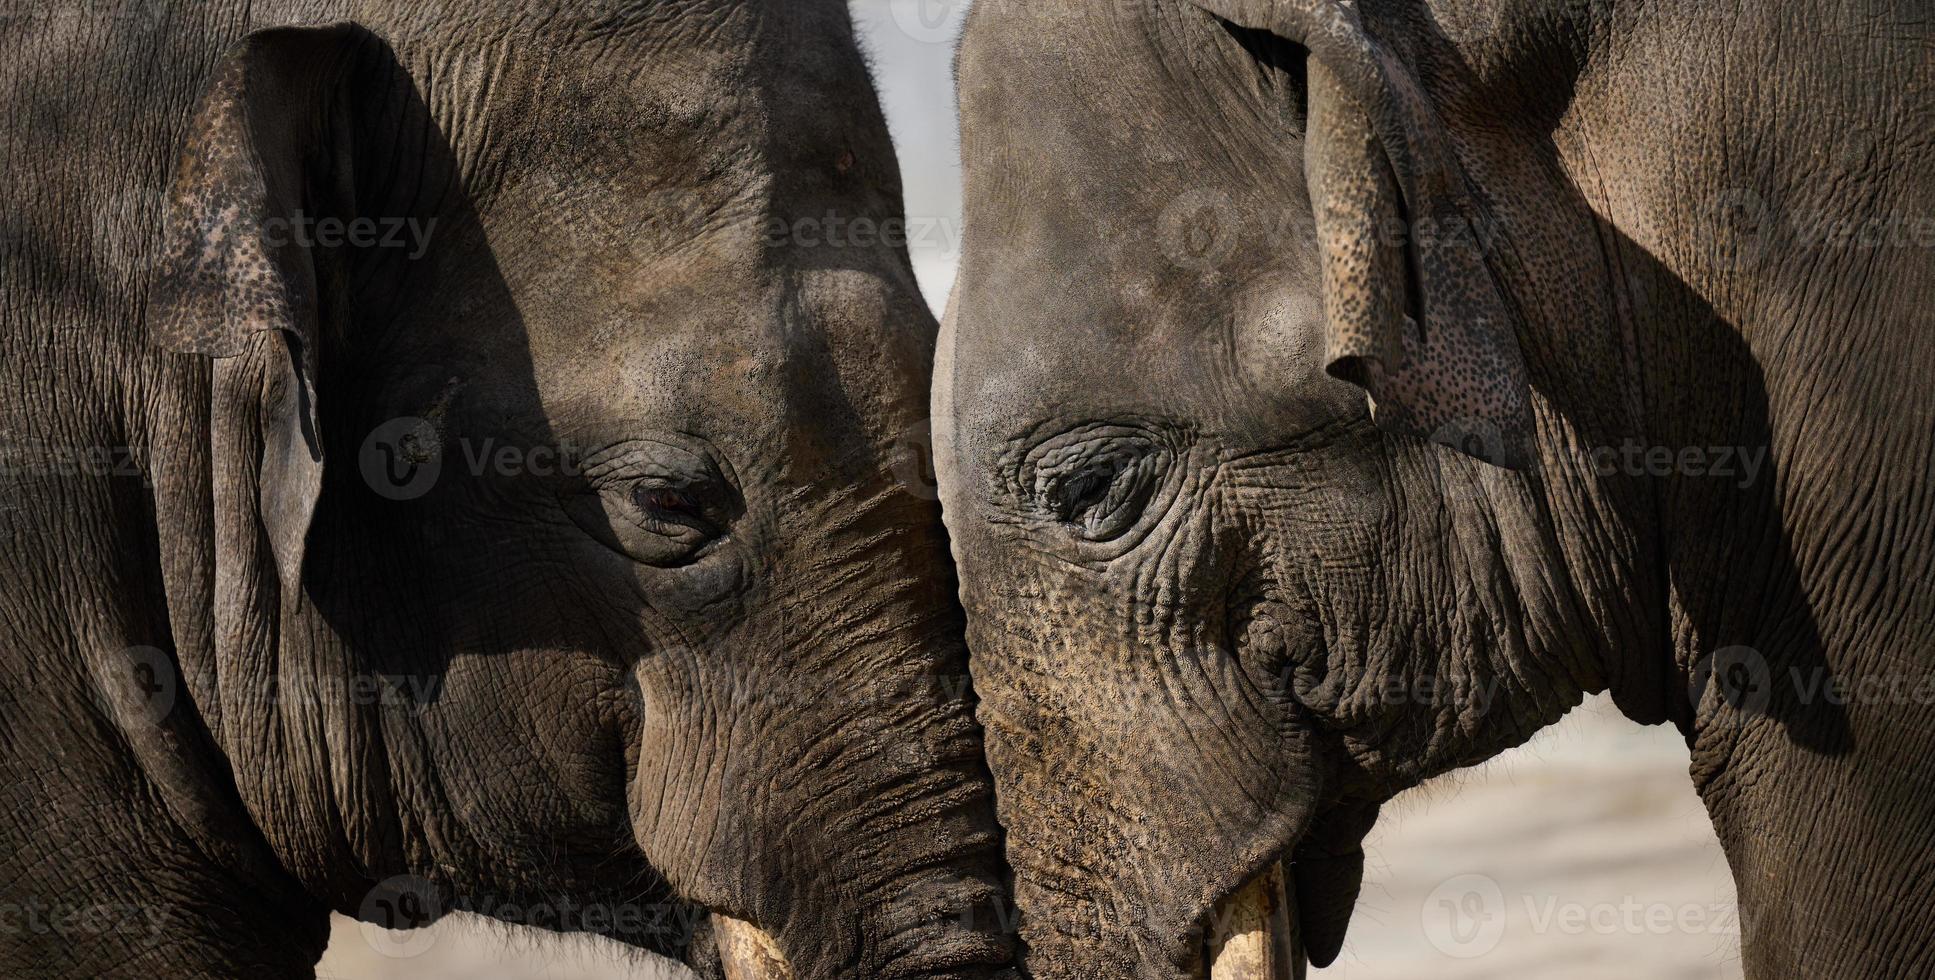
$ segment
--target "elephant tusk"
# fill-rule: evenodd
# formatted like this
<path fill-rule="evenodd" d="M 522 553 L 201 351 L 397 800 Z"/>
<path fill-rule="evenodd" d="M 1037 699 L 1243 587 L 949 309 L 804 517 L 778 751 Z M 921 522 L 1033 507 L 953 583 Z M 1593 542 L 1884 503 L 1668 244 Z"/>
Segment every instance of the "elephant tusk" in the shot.
<path fill-rule="evenodd" d="M 1296 915 L 1281 863 L 1274 863 L 1217 907 L 1209 949 L 1210 970 L 1208 980 L 1304 980 L 1306 963 L 1296 930 Z"/>
<path fill-rule="evenodd" d="M 751 923 L 714 913 L 713 918 L 715 941 L 726 980 L 794 980 L 795 974 L 790 964 L 770 935 Z"/>

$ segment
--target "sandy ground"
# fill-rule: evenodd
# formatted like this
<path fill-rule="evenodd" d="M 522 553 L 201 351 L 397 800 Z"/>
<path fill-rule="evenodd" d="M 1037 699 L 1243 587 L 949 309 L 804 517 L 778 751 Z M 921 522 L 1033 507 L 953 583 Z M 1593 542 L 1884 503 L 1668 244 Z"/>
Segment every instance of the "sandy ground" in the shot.
<path fill-rule="evenodd" d="M 1687 778 L 1687 749 L 1671 729 L 1635 726 L 1602 698 L 1593 699 L 1528 744 L 1478 768 L 1441 779 L 1403 796 L 1386 808 L 1367 845 L 1367 877 L 1340 960 L 1315 976 L 1356 980 L 1392 978 L 1661 978 L 1711 980 L 1741 977 L 1732 880 L 1709 821 Z"/>
<path fill-rule="evenodd" d="M 1597 698 L 1540 736 L 1486 766 L 1429 784 L 1388 806 L 1368 844 L 1367 878 L 1344 952 L 1331 968 L 1311 973 L 1322 980 L 1390 980 L 1488 978 L 1722 980 L 1741 976 L 1731 878 L 1705 815 L 1686 778 L 1686 750 L 1670 730 L 1634 726 Z M 340 919 L 319 976 L 360 980 L 649 980 L 687 976 L 684 971 L 600 941 L 456 921 L 416 934 L 390 934 Z"/>

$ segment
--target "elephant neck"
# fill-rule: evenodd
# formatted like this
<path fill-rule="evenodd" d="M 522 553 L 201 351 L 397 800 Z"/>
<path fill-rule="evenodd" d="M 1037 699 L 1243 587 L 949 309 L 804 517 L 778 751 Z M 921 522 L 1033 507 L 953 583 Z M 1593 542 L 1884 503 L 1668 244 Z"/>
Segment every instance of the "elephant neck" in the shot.
<path fill-rule="evenodd" d="M 1663 5 L 1604 5 L 1633 29 L 1584 34 L 1596 47 L 1590 70 L 1567 76 L 1562 113 L 1520 160 L 1497 163 L 1486 176 L 1510 247 L 1497 249 L 1529 316 L 1522 336 L 1534 389 L 1544 397 L 1547 458 L 1570 460 L 1548 494 L 1560 540 L 1591 542 L 1604 591 L 1582 593 L 1600 613 L 1607 684 L 1629 716 L 1674 722 L 1690 742 L 1693 780 L 1709 810 L 1739 886 L 1744 961 L 1751 976 L 1928 975 L 1925 945 L 1901 940 L 1933 934 L 1926 896 L 1935 867 L 1917 830 L 1935 821 L 1921 747 L 1935 722 L 1935 592 L 1927 588 L 1932 513 L 1924 490 L 1935 477 L 1925 379 L 1935 372 L 1935 351 L 1915 317 L 1935 302 L 1935 250 L 1916 245 L 1900 196 L 1930 183 L 1929 160 L 1859 133 L 1887 130 L 1905 92 L 1930 91 L 1926 68 L 1906 71 L 1886 30 L 1823 36 L 1816 25 L 1844 18 L 1785 7 L 1674 12 Z M 1844 90 L 1822 81 L 1855 70 L 1893 79 L 1884 88 Z M 1797 53 L 1787 72 L 1766 72 L 1763 53 L 1776 48 Z"/>

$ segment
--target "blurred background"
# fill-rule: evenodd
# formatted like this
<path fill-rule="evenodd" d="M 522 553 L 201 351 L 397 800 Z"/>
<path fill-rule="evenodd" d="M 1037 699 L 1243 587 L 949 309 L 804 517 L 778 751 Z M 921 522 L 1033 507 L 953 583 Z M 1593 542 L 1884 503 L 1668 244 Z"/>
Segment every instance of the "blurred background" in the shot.
<path fill-rule="evenodd" d="M 1522 748 L 1402 796 L 1386 807 L 1367 845 L 1366 880 L 1339 962 L 1311 975 L 1326 980 L 1385 980 L 1491 978 L 1722 980 L 1741 977 L 1733 887 L 1727 865 L 1687 775 L 1687 750 L 1675 731 L 1628 722 L 1603 697 L 1593 699 Z M 903 172 L 913 261 L 924 293 L 938 316 L 952 284 L 962 230 L 951 56 L 968 0 L 851 0 L 850 7 L 871 59 Z M 429 930 L 396 934 L 340 918 L 318 976 L 346 980 L 664 980 L 690 976 L 679 967 L 606 941 L 548 934 L 458 915 Z"/>

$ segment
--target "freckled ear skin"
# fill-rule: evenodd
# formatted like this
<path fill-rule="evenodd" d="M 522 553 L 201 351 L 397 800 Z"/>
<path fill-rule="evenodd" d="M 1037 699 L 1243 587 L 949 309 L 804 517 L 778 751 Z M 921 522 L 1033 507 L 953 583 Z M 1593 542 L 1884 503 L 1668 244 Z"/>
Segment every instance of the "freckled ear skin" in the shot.
<path fill-rule="evenodd" d="M 322 450 L 316 381 L 331 317 L 342 313 L 322 292 L 331 276 L 299 230 L 300 223 L 351 200 L 346 81 L 380 40 L 354 24 L 265 30 L 249 36 L 224 58 L 187 131 L 171 186 L 146 316 L 152 342 L 170 350 L 215 358 L 209 422 L 218 497 L 253 490 L 250 498 L 216 502 L 256 513 L 287 595 L 298 590 L 304 541 L 321 487 Z M 217 532 L 223 537 L 245 532 L 231 527 Z"/>
<path fill-rule="evenodd" d="M 1198 6 L 1244 28 L 1268 30 L 1309 49 L 1305 173 L 1318 236 L 1327 325 L 1327 366 L 1332 375 L 1367 389 L 1379 427 L 1444 444 L 1499 465 L 1522 468 L 1532 456 L 1529 390 L 1514 317 L 1484 258 L 1480 213 L 1433 111 L 1403 67 L 1388 57 L 1363 31 L 1354 11 L 1331 0 L 1196 0 Z"/>

